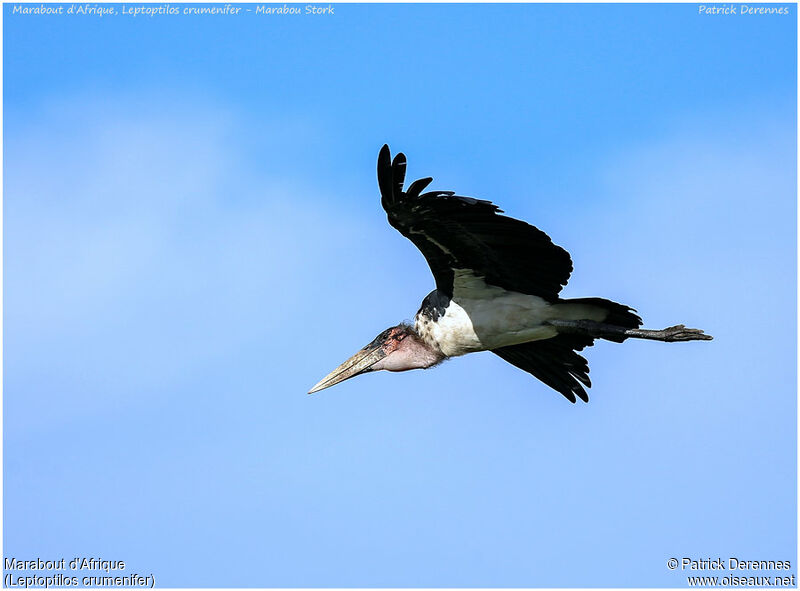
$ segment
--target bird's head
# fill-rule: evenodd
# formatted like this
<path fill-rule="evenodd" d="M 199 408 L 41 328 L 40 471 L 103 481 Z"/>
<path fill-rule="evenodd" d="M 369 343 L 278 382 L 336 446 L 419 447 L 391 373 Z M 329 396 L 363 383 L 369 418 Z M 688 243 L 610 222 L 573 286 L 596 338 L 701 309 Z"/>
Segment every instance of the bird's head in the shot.
<path fill-rule="evenodd" d="M 371 342 L 325 377 L 308 392 L 310 394 L 332 386 L 352 377 L 372 371 L 385 370 L 396 372 L 430 367 L 442 361 L 444 356 L 430 347 L 421 339 L 410 325 L 404 323 L 383 331 Z"/>

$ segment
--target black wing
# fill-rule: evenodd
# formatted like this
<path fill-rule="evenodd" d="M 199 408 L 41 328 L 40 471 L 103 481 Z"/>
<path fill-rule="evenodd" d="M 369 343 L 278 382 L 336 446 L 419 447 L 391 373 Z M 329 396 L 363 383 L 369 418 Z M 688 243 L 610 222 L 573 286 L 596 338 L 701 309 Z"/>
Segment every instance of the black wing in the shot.
<path fill-rule="evenodd" d="M 563 395 L 572 402 L 576 402 L 576 396 L 588 403 L 588 397 L 583 386 L 590 387 L 588 362 L 576 352 L 593 345 L 595 338 L 587 334 L 571 333 L 563 333 L 549 339 L 539 340 L 491 350 L 506 361 L 529 373 Z M 607 309 L 607 315 L 604 321 L 616 326 L 628 328 L 638 328 L 642 323 L 641 318 L 628 306 L 600 298 L 579 298 L 567 301 L 586 304 Z M 608 335 L 601 338 L 615 342 L 623 342 L 627 336 Z"/>
<path fill-rule="evenodd" d="M 454 269 L 467 269 L 484 278 L 486 283 L 508 290 L 538 296 L 550 301 L 557 301 L 558 295 L 573 269 L 569 253 L 554 244 L 545 233 L 524 222 L 501 215 L 502 211 L 489 201 L 460 196 L 444 191 L 421 193 L 433 178 L 418 179 L 403 192 L 406 164 L 406 157 L 400 152 L 392 163 L 388 146 L 384 145 L 378 157 L 378 178 L 383 208 L 387 211 L 389 223 L 415 244 L 426 258 L 436 281 L 437 289 L 453 298 Z"/>
<path fill-rule="evenodd" d="M 590 387 L 589 370 L 587 361 L 575 351 L 592 345 L 594 339 L 588 335 L 560 334 L 555 337 L 492 350 L 496 354 L 506 361 L 529 373 L 563 395 L 572 402 L 576 403 L 576 396 L 588 403 L 588 396 L 583 386 Z"/>

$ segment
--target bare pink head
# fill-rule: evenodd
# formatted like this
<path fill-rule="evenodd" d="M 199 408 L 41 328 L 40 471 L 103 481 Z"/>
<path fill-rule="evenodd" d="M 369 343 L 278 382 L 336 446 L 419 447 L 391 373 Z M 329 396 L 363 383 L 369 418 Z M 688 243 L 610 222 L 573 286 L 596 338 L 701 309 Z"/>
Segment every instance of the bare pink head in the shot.
<path fill-rule="evenodd" d="M 385 370 L 396 372 L 430 367 L 443 360 L 444 355 L 426 344 L 409 324 L 400 324 L 382 332 L 370 343 L 324 378 L 308 392 L 313 393 L 332 386 L 352 377 L 372 371 Z"/>

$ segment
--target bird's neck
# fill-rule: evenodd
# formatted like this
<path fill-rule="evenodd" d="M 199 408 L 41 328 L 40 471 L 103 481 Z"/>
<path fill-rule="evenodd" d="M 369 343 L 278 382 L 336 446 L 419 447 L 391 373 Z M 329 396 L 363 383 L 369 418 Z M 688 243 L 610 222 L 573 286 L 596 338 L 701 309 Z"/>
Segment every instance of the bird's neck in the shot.
<path fill-rule="evenodd" d="M 416 351 L 415 358 L 419 364 L 419 368 L 428 368 L 436 365 L 443 361 L 447 356 L 440 350 L 436 344 L 425 340 L 418 336 L 415 340 Z"/>

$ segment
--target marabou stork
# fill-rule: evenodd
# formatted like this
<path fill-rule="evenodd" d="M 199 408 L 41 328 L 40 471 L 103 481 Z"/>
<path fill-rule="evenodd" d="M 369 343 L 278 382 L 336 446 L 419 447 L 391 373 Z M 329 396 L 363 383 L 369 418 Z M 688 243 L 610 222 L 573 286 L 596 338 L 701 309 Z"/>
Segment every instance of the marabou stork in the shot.
<path fill-rule="evenodd" d="M 452 191 L 421 192 L 433 178 L 416 179 L 404 192 L 406 157 L 400 152 L 392 162 L 389 147 L 385 144 L 379 153 L 377 171 L 382 204 L 391 225 L 420 248 L 434 276 L 437 288 L 425 297 L 412 325 L 403 323 L 382 332 L 374 340 L 316 384 L 309 393 L 316 392 L 363 373 L 380 370 L 399 371 L 432 367 L 451 357 L 487 349 L 548 385 L 574 403 L 577 397 L 589 402 L 584 386 L 591 386 L 587 361 L 577 353 L 599 338 L 619 343 L 630 337 L 668 342 L 713 339 L 701 330 L 678 325 L 660 330 L 639 329 L 643 320 L 629 307 L 601 298 L 560 299 L 559 293 L 573 271 L 570 255 L 540 230 L 524 222 L 501 215 L 502 211 L 490 201 L 455 195 Z"/>

